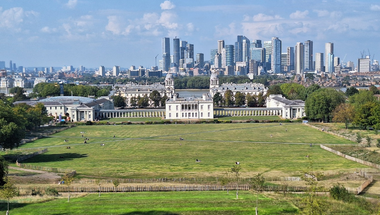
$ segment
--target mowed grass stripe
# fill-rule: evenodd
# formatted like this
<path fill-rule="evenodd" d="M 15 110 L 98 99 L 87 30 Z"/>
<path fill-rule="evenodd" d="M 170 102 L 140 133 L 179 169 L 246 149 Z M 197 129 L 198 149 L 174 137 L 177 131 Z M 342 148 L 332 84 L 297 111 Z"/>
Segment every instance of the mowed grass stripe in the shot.
<path fill-rule="evenodd" d="M 133 193 L 103 194 L 99 198 L 97 194 L 91 194 L 84 197 L 76 198 L 72 198 L 69 203 L 66 199 L 58 199 L 48 202 L 29 204 L 11 204 L 11 210 L 12 214 L 42 214 L 46 215 L 59 214 L 123 214 L 132 213 L 161 214 L 169 213 L 188 214 L 253 214 L 255 209 L 253 204 L 256 200 L 256 195 L 246 191 L 239 192 L 239 200 L 236 200 L 234 193 L 203 191 L 205 192 L 187 192 Z M 258 199 L 260 214 L 272 214 L 297 213 L 298 209 L 288 202 L 260 195 Z M 2 208 L 2 212 L 4 212 L 5 208 Z"/>
<path fill-rule="evenodd" d="M 74 132 L 67 130 L 78 135 L 85 127 L 86 133 L 90 138 L 89 144 L 72 144 L 70 150 L 63 146 L 59 146 L 63 141 L 61 137 L 49 138 L 49 143 L 43 139 L 21 146 L 25 148 L 32 146 L 51 145 L 48 152 L 25 161 L 34 165 L 74 169 L 81 175 L 111 177 L 155 178 L 166 177 L 202 177 L 223 175 L 236 161 L 241 162 L 242 174 L 246 176 L 251 176 L 258 172 L 265 172 L 282 176 L 289 175 L 300 175 L 300 172 L 308 167 L 309 161 L 305 156 L 309 156 L 313 160 L 316 170 L 353 170 L 364 166 L 344 159 L 321 149 L 317 146 L 284 144 L 273 144 L 269 141 L 276 140 L 280 143 L 292 143 L 291 140 L 299 140 L 294 133 L 301 133 L 301 135 L 311 136 L 310 140 L 317 142 L 350 143 L 350 142 L 299 124 L 276 125 L 269 128 L 259 128 L 268 124 L 253 125 L 252 130 L 248 129 L 250 124 L 231 124 L 227 125 L 211 125 L 207 127 L 196 125 L 177 126 L 173 125 L 147 126 L 93 126 L 73 128 Z M 147 140 L 139 134 L 138 130 L 145 130 L 140 133 L 150 133 L 156 136 L 158 132 L 168 133 L 165 129 L 172 131 L 176 129 L 180 132 L 192 134 L 182 135 L 185 140 L 181 141 L 178 136 L 164 139 L 151 139 Z M 122 129 L 129 129 L 135 136 L 123 139 L 117 137 L 113 138 L 113 133 L 121 133 Z M 112 127 L 106 137 L 98 136 L 103 132 Z M 205 131 L 222 130 L 225 132 L 201 133 Z M 281 142 L 281 135 L 285 136 L 284 142 Z M 199 163 L 195 162 L 196 158 L 202 161 Z M 262 140 L 266 143 L 253 142 Z M 199 131 L 198 137 L 194 134 Z M 284 131 L 285 126 L 289 132 Z M 63 132 L 59 136 L 65 136 Z M 318 141 L 314 136 L 319 137 Z M 104 146 L 99 145 L 104 142 Z"/>

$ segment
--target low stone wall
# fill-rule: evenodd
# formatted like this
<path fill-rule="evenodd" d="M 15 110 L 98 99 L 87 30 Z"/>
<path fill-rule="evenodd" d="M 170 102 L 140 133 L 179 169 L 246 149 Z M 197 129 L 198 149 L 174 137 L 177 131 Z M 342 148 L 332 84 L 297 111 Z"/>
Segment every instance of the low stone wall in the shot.
<path fill-rule="evenodd" d="M 326 131 L 322 129 L 315 126 L 311 125 L 308 123 L 302 123 L 305 125 L 311 127 L 315 129 L 317 129 L 326 133 L 340 137 L 351 141 L 355 141 L 351 138 L 347 137 L 340 134 L 335 133 L 330 131 Z"/>
<path fill-rule="evenodd" d="M 349 160 L 354 161 L 358 163 L 379 169 L 380 169 L 380 165 L 376 164 L 366 161 L 357 158 L 351 157 L 353 156 L 346 155 L 338 151 L 332 149 L 323 145 L 320 145 L 321 148 L 328 151 L 345 158 Z M 373 182 L 373 176 L 369 175 L 364 172 L 359 172 L 358 174 L 367 179 L 367 180 L 360 185 L 356 190 L 356 194 L 359 194 L 364 191 L 363 190 Z"/>
<path fill-rule="evenodd" d="M 22 161 L 33 157 L 47 152 L 48 150 L 47 148 L 40 151 L 36 152 L 34 152 L 34 153 L 19 157 L 18 159 L 17 157 L 16 164 L 17 165 L 19 166 L 20 163 L 18 163 Z"/>

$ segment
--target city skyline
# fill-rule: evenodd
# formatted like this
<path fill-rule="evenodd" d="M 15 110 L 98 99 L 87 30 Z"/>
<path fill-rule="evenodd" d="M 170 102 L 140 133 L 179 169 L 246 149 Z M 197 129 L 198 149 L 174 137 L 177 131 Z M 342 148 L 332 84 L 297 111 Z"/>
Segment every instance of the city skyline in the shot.
<path fill-rule="evenodd" d="M 173 38 L 178 38 L 194 45 L 194 55 L 204 53 L 204 60 L 210 60 L 210 49 L 218 49 L 218 40 L 224 40 L 226 45 L 235 45 L 237 35 L 244 35 L 251 41 L 258 39 L 263 41 L 271 41 L 272 37 L 278 37 L 282 43 L 282 53 L 286 52 L 286 47 L 294 47 L 298 42 L 313 41 L 313 53 L 325 53 L 325 43 L 334 42 L 334 55 L 355 62 L 364 50 L 366 54 L 377 55 L 380 48 L 377 36 L 380 31 L 380 20 L 378 15 L 380 11 L 380 4 L 375 1 L 291 1 L 279 1 L 266 3 L 262 2 L 228 1 L 187 2 L 175 0 L 171 1 L 97 1 L 71 0 L 45 1 L 7 0 L 0 4 L 0 42 L 3 51 L 0 55 L 0 61 L 12 61 L 25 67 L 46 66 L 44 67 L 73 65 L 77 68 L 81 65 L 96 68 L 102 65 L 109 67 L 116 65 L 127 68 L 131 65 L 149 67 L 155 65 L 155 56 L 162 53 L 162 38 L 170 37 L 171 49 L 169 53 L 173 53 Z"/>

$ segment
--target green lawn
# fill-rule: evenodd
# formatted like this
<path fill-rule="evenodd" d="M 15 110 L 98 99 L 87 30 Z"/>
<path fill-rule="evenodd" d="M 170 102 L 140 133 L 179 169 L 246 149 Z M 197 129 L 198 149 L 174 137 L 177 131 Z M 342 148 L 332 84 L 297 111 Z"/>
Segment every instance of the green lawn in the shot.
<path fill-rule="evenodd" d="M 84 197 L 76 198 L 72 198 L 69 203 L 66 199 L 57 199 L 49 202 L 25 204 L 26 203 L 12 203 L 10 213 L 13 215 L 20 214 L 24 215 L 41 214 L 45 215 L 62 214 L 131 214 L 157 215 L 170 214 L 172 215 L 179 214 L 254 214 L 256 200 L 256 196 L 247 191 L 243 191 L 239 192 L 239 200 L 235 199 L 234 192 L 227 193 L 222 191 L 216 192 L 207 191 L 209 192 L 185 192 L 135 193 L 103 194 L 99 198 L 97 194 L 91 194 Z M 260 195 L 258 202 L 260 214 L 282 214 L 289 213 L 293 214 L 298 212 L 297 208 L 291 204 L 283 200 L 275 199 Z M 5 214 L 5 204 L 2 204 L 2 214 Z"/>
<path fill-rule="evenodd" d="M 158 117 L 150 117 L 148 118 L 114 118 L 102 120 L 101 121 L 118 122 L 129 122 L 127 121 L 134 122 L 139 122 L 156 121 L 162 121 L 162 118 Z"/>
<path fill-rule="evenodd" d="M 256 173 L 264 171 L 268 174 L 277 175 L 300 175 L 300 171 L 305 170 L 309 162 L 305 156 L 309 155 L 312 159 L 316 170 L 353 170 L 364 166 L 340 157 L 321 149 L 316 145 L 310 148 L 309 143 L 318 144 L 354 144 L 352 142 L 300 124 L 256 123 L 242 124 L 203 124 L 159 125 L 79 126 L 21 146 L 21 149 L 36 147 L 48 147 L 48 152 L 23 162 L 31 165 L 71 169 L 75 169 L 80 176 L 131 177 L 137 178 L 162 177 L 203 177 L 223 175 L 237 160 L 241 163 L 243 176 L 251 176 Z M 80 132 L 84 132 L 84 136 L 89 138 L 88 144 L 83 144 L 83 139 Z M 68 145 L 72 149 L 65 149 Z M 196 158 L 202 162 L 195 162 Z M 65 138 L 69 142 L 64 142 Z"/>
<path fill-rule="evenodd" d="M 250 119 L 255 120 L 280 120 L 280 117 L 278 116 L 235 116 L 233 117 L 218 117 L 219 120 L 252 120 Z"/>

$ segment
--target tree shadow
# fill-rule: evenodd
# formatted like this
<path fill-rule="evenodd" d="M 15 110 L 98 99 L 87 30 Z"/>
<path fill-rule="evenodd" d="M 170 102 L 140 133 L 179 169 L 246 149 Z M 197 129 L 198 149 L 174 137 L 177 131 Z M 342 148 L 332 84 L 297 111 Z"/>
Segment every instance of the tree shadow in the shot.
<path fill-rule="evenodd" d="M 31 163 L 48 162 L 64 161 L 87 157 L 87 154 L 71 153 L 63 153 L 61 154 L 41 154 L 35 157 L 28 159 L 23 162 L 27 163 Z"/>
<path fill-rule="evenodd" d="M 143 211 L 145 212 L 139 211 L 133 211 L 135 212 L 124 213 L 119 215 L 180 215 L 177 213 L 175 213 L 163 211 Z"/>
<path fill-rule="evenodd" d="M 24 207 L 28 205 L 29 204 L 23 203 L 10 203 L 10 213 L 12 213 L 12 210 L 15 209 Z M 2 211 L 6 212 L 7 210 L 7 205 L 6 201 L 2 201 L 0 204 L 0 211 Z"/>

